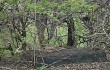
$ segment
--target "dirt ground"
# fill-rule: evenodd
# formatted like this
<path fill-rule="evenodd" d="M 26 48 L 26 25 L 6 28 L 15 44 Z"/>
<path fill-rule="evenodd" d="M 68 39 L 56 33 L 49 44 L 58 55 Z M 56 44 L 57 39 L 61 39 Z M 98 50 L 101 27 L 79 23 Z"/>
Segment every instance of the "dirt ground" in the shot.
<path fill-rule="evenodd" d="M 64 64 L 57 66 L 52 66 L 47 68 L 46 70 L 110 70 L 110 62 L 95 62 L 91 63 L 76 63 L 68 64 Z M 0 65 L 0 70 L 36 70 L 31 67 L 28 67 L 26 63 L 21 63 L 23 62 L 17 63 L 18 62 L 14 63 L 8 63 L 4 65 Z"/>
<path fill-rule="evenodd" d="M 94 63 L 82 63 L 76 64 L 78 63 L 70 64 L 66 64 L 54 67 L 55 66 L 53 66 L 47 69 L 50 70 L 110 70 L 110 62 L 99 62 L 101 63 L 97 62 L 92 62 Z"/>

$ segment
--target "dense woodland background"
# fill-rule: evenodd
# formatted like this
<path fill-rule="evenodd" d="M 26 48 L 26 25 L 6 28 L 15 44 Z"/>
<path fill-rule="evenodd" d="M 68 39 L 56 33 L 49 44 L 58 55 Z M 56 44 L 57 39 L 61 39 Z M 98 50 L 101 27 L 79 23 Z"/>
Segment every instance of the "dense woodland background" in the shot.
<path fill-rule="evenodd" d="M 13 56 L 13 57 L 17 57 L 19 52 L 27 50 L 34 50 L 41 49 L 47 47 L 55 47 L 78 48 L 89 48 L 93 49 L 96 48 L 109 52 L 110 48 L 110 0 L 0 0 L 0 57 L 6 57 L 6 56 L 9 52 L 10 51 Z"/>

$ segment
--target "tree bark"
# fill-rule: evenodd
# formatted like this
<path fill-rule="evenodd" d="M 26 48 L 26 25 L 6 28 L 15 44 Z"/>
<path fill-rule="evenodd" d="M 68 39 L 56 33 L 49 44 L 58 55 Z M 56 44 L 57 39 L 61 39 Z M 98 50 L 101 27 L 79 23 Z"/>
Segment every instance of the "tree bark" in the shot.
<path fill-rule="evenodd" d="M 74 22 L 72 16 L 73 15 L 69 16 L 69 18 L 67 22 L 68 28 L 68 37 L 67 46 L 76 46 L 74 45 L 75 43 L 75 31 Z"/>

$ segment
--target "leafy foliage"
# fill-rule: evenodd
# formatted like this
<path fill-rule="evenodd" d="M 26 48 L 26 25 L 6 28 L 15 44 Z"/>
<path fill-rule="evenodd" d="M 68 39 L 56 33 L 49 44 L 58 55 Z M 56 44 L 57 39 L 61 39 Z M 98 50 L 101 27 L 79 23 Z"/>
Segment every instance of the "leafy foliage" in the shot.
<path fill-rule="evenodd" d="M 42 66 L 37 69 L 38 70 L 47 70 L 45 66 Z"/>
<path fill-rule="evenodd" d="M 77 0 L 69 0 L 65 1 L 64 3 L 61 3 L 63 4 L 59 6 L 59 9 L 64 11 L 65 12 L 73 13 L 77 12 L 81 12 L 90 11 L 96 8 L 96 5 L 92 4 L 90 4 L 85 0 L 79 0 L 81 1 Z"/>

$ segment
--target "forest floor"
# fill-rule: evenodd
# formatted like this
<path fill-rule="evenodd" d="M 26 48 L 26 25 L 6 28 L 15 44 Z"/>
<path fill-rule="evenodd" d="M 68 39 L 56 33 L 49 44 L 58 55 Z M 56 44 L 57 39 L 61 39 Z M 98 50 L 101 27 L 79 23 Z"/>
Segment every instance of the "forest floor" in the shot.
<path fill-rule="evenodd" d="M 102 62 L 101 60 L 106 59 L 101 57 L 105 57 L 105 56 L 100 54 L 103 54 L 103 52 L 99 53 L 100 52 L 91 51 L 86 49 L 86 51 L 82 49 L 78 50 L 77 49 L 73 49 L 57 48 L 58 49 L 54 48 L 48 48 L 47 50 L 47 47 L 44 51 L 43 49 L 42 56 L 47 59 L 49 58 L 53 59 L 53 63 L 49 62 L 51 63 L 47 64 L 46 64 L 45 68 L 47 66 L 46 70 L 110 70 L 110 62 L 105 60 L 103 61 Z M 27 61 L 29 60 L 29 57 L 25 56 L 24 60 L 12 58 L 11 57 L 9 58 L 4 59 L 0 61 L 0 70 L 37 70 L 32 68 L 34 68 L 33 66 L 35 65 L 33 63 L 35 62 L 31 61 Z M 76 62 L 75 63 L 74 59 L 71 59 L 69 62 L 70 63 L 63 63 L 64 61 L 57 63 L 57 60 L 54 64 L 54 60 L 56 60 L 58 58 L 58 59 L 62 59 L 66 56 L 69 54 L 74 54 L 72 58 L 75 56 L 77 56 L 76 60 L 77 58 L 79 61 L 79 59 L 82 61 Z M 93 55 L 97 56 L 96 59 L 97 58 L 101 58 L 100 60 L 99 62 L 97 59 L 96 61 Z M 91 61 L 87 61 L 85 60 L 85 56 L 83 57 L 84 54 L 85 55 L 89 57 L 86 57 L 86 59 L 88 59 Z M 33 54 L 32 51 L 28 51 L 27 54 L 31 53 L 32 54 Z M 93 59 L 90 59 L 89 56 L 89 55 L 92 56 Z M 36 55 L 39 56 L 39 53 L 36 51 L 37 52 Z M 35 69 L 37 67 L 37 63 L 36 62 L 36 66 Z M 29 55 L 27 56 L 34 57 L 30 55 Z M 100 56 L 99 57 L 98 55 L 100 55 Z M 98 54 L 96 54 L 97 52 Z M 23 55 L 22 57 L 24 57 Z M 54 55 L 55 57 L 53 57 Z M 58 57 L 56 57 L 57 55 Z M 82 56 L 83 58 L 82 60 Z M 50 61 L 50 59 L 48 60 Z M 48 63 L 48 61 L 46 62 Z M 43 70 L 42 68 L 41 70 Z M 69 61 L 66 61 L 67 62 Z"/>
<path fill-rule="evenodd" d="M 89 63 L 90 62 L 86 63 L 78 63 L 64 64 L 56 66 L 53 65 L 53 66 L 47 68 L 46 70 L 110 70 L 110 62 L 93 62 Z M 35 70 L 31 67 L 28 67 L 26 63 L 18 62 L 20 63 L 14 62 L 16 63 L 5 63 L 7 64 L 4 63 L 0 64 L 0 70 Z"/>
<path fill-rule="evenodd" d="M 90 63 L 81 63 L 67 64 L 63 64 L 59 66 L 53 66 L 47 69 L 50 70 L 110 70 L 110 62 L 92 62 Z"/>

